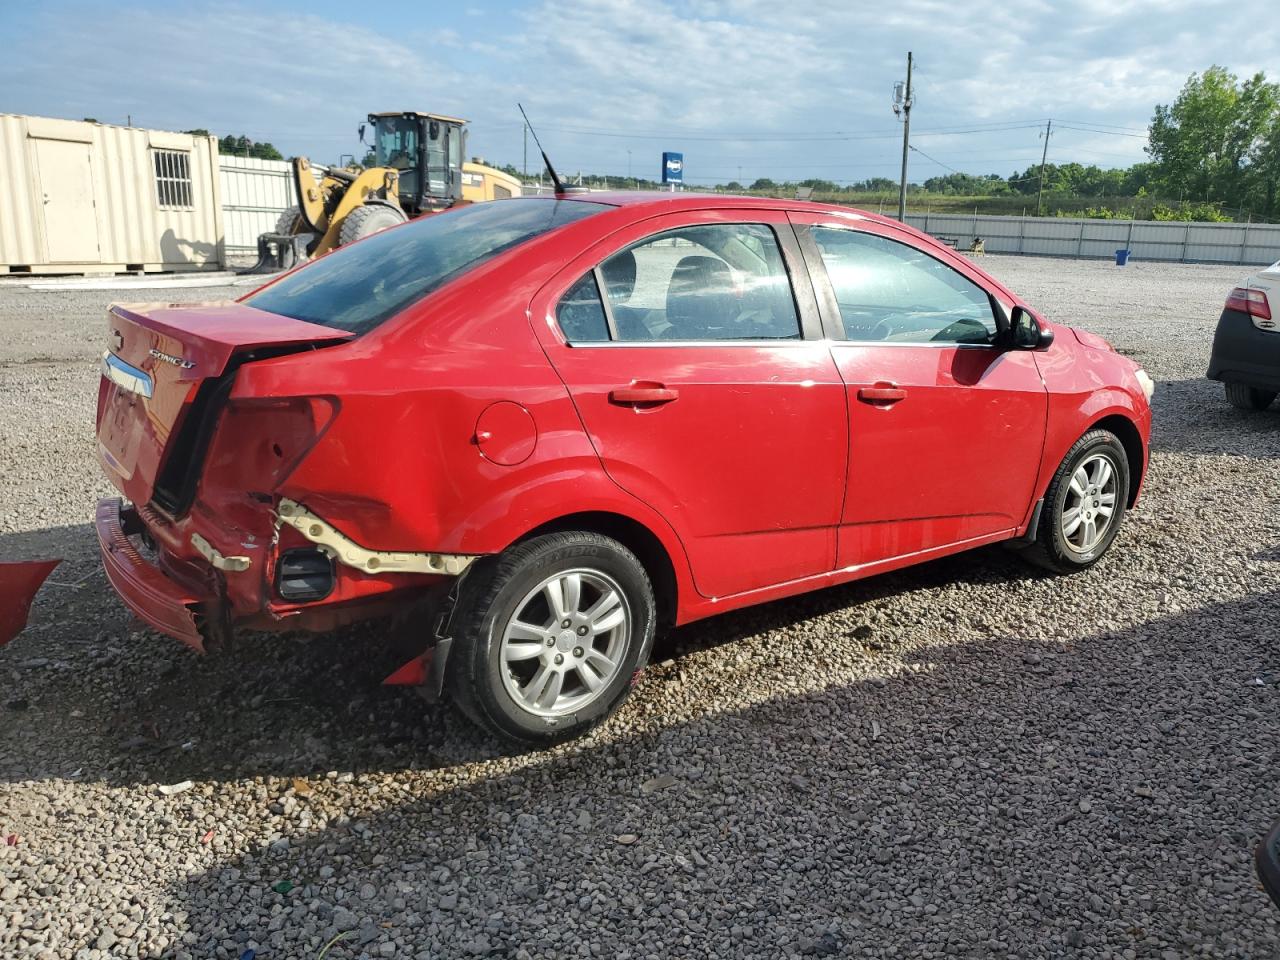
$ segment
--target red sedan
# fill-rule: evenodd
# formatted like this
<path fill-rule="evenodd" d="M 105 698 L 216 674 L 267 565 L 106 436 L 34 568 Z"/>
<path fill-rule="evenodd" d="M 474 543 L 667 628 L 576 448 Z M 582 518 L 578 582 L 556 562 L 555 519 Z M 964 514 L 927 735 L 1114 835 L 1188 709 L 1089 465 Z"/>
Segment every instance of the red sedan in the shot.
<path fill-rule="evenodd" d="M 477 204 L 387 230 L 287 274 L 236 303 L 112 307 L 97 410 L 100 463 L 125 498 L 100 502 L 96 519 L 107 575 L 125 602 L 143 621 L 199 650 L 239 626 L 319 630 L 393 611 L 407 615 L 417 647 L 391 681 L 425 684 L 502 738 L 538 745 L 587 730 L 619 707 L 646 661 L 656 631 L 728 610 L 809 591 L 998 541 L 1012 541 L 1039 563 L 1067 573 L 1093 565 L 1110 546 L 1146 472 L 1152 380 L 1098 336 L 1048 323 L 973 263 L 918 232 L 876 215 L 809 203 L 680 194 L 574 194 Z"/>

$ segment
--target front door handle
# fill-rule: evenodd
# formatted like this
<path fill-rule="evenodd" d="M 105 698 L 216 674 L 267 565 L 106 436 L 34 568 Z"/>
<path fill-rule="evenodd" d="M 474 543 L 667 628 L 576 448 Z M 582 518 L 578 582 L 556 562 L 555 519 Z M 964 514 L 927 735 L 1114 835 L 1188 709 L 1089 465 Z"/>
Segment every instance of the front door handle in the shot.
<path fill-rule="evenodd" d="M 621 405 L 658 405 L 672 402 L 678 398 L 678 392 L 660 383 L 652 381 L 634 381 L 631 385 L 609 391 L 609 401 L 614 404 Z"/>
<path fill-rule="evenodd" d="M 863 387 L 858 390 L 858 399 L 873 404 L 891 405 L 905 399 L 908 391 L 891 382 L 881 381 L 870 387 Z"/>

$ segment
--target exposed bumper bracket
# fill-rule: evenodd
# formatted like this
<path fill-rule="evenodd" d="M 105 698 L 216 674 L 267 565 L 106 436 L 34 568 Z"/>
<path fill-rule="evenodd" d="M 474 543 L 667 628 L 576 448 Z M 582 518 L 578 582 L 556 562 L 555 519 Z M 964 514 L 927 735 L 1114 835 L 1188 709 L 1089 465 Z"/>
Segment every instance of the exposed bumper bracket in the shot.
<path fill-rule="evenodd" d="M 224 556 L 203 537 L 197 533 L 192 533 L 190 540 L 192 546 L 215 568 L 223 571 L 240 572 L 250 569 L 251 559 L 246 556 Z"/>
<path fill-rule="evenodd" d="M 393 573 L 414 573 L 458 576 L 477 559 L 478 555 L 376 551 L 360 546 L 302 505 L 288 498 L 281 498 L 277 514 L 280 522 L 296 529 L 308 540 L 325 548 L 340 562 L 370 574 Z"/>

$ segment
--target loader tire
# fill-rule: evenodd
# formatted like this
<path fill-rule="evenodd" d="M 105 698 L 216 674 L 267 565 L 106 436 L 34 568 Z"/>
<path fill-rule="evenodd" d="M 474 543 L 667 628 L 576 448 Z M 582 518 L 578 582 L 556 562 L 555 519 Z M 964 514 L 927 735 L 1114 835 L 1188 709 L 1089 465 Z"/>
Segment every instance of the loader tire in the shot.
<path fill-rule="evenodd" d="M 281 212 L 277 219 L 274 233 L 292 236 L 303 231 L 303 225 L 301 219 L 301 212 L 299 206 L 293 205 Z"/>
<path fill-rule="evenodd" d="M 407 221 L 407 217 L 401 210 L 386 203 L 367 203 L 351 211 L 344 219 L 339 230 L 339 245 L 344 246 L 380 231 Z"/>

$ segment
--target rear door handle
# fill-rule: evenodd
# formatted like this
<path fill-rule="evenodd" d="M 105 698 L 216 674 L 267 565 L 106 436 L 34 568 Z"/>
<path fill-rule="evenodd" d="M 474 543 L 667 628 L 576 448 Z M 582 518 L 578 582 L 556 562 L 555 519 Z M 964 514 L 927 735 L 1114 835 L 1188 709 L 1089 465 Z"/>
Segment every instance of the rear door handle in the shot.
<path fill-rule="evenodd" d="M 621 405 L 657 405 L 672 402 L 678 398 L 678 392 L 660 383 L 651 381 L 635 381 L 629 386 L 612 390 L 609 394 L 609 401 L 614 404 Z"/>
<path fill-rule="evenodd" d="M 877 382 L 873 387 L 863 387 L 858 390 L 858 398 L 862 401 L 874 404 L 883 404 L 888 405 L 896 403 L 906 398 L 907 391 L 890 382 Z"/>

